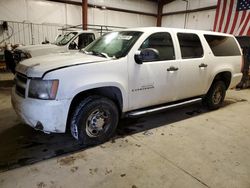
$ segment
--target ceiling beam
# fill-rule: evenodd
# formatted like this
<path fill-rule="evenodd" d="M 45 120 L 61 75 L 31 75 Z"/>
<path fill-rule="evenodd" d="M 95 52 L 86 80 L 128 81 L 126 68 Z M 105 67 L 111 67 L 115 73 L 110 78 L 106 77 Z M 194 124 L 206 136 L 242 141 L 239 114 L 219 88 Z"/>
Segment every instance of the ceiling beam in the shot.
<path fill-rule="evenodd" d="M 175 0 L 161 0 L 165 6 L 165 4 L 168 4 L 174 1 Z"/>
<path fill-rule="evenodd" d="M 137 14 L 149 16 L 152 16 L 157 17 L 157 14 L 144 12 L 140 11 L 129 10 L 120 8 L 112 7 L 105 6 L 105 11 L 106 10 L 116 11 L 121 12 Z M 60 3 L 70 4 L 80 6 L 82 6 L 82 3 L 81 2 L 65 0 L 45 0 L 48 1 Z M 96 5 L 92 4 L 88 4 L 88 7 L 93 8 L 95 8 L 104 9 L 104 6 Z"/>
<path fill-rule="evenodd" d="M 63 0 L 47 0 L 45 1 L 50 1 L 60 3 L 70 4 L 73 5 L 82 6 L 82 3 L 80 2 L 75 1 Z"/>

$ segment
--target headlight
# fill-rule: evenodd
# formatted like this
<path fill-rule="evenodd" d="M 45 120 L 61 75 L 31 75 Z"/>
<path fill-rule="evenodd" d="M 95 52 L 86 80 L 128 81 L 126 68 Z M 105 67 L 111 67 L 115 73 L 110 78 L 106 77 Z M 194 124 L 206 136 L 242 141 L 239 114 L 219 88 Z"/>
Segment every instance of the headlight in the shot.
<path fill-rule="evenodd" d="M 31 99 L 32 98 L 47 100 L 52 100 L 56 98 L 57 90 L 58 90 L 59 80 L 48 80 L 32 79 L 30 82 L 29 87 L 29 91 L 28 95 Z"/>

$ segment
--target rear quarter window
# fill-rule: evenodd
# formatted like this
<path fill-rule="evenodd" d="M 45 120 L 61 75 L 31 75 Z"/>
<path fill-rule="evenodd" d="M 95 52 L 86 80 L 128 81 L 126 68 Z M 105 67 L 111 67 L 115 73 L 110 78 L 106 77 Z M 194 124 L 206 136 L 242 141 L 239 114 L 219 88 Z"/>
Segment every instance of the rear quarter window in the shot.
<path fill-rule="evenodd" d="M 240 50 L 237 44 L 235 39 L 232 37 L 225 36 L 211 35 L 204 35 L 204 36 L 210 47 L 215 57 L 216 56 L 237 56 L 241 55 Z"/>

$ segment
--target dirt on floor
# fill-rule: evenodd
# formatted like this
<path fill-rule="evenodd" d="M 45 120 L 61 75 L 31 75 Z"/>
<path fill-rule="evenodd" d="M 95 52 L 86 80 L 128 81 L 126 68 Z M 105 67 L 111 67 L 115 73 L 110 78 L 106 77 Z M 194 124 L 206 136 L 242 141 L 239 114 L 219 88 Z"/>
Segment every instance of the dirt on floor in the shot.
<path fill-rule="evenodd" d="M 11 107 L 9 94 L 11 89 L 0 89 L 0 172 L 0 187 L 96 187 L 130 187 L 134 188 L 138 187 L 216 187 L 233 187 L 250 188 L 250 163 L 249 159 L 250 153 L 250 126 L 249 122 L 250 116 L 250 90 L 237 91 L 233 90 L 228 91 L 224 105 L 221 109 L 214 111 L 208 111 L 198 104 L 172 110 L 135 119 L 124 119 L 120 123 L 115 137 L 108 142 L 98 146 L 81 148 L 69 134 L 53 134 L 49 135 L 36 131 L 19 121 Z"/>

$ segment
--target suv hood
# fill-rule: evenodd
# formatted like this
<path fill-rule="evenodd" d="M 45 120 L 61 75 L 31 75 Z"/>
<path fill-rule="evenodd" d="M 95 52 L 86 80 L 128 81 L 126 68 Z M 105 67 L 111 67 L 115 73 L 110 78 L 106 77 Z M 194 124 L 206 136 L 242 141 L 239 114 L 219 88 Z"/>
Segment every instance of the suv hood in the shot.
<path fill-rule="evenodd" d="M 33 58 L 28 59 L 21 62 L 16 66 L 16 71 L 25 75 L 29 77 L 42 77 L 44 73 L 51 70 L 69 66 L 74 66 L 89 63 L 101 62 L 109 60 L 111 60 L 103 57 L 101 57 L 84 54 L 80 52 L 75 53 L 71 52 L 66 52 L 68 53 L 62 53 L 52 54 L 44 56 L 41 56 Z"/>
<path fill-rule="evenodd" d="M 66 51 L 64 47 L 65 46 L 59 46 L 52 44 L 44 44 L 40 45 L 34 45 L 22 46 L 15 49 L 18 50 L 22 51 L 26 53 L 28 53 L 32 56 L 31 57 L 41 56 L 42 55 L 46 55 L 51 53 L 60 52 L 64 52 Z"/>

